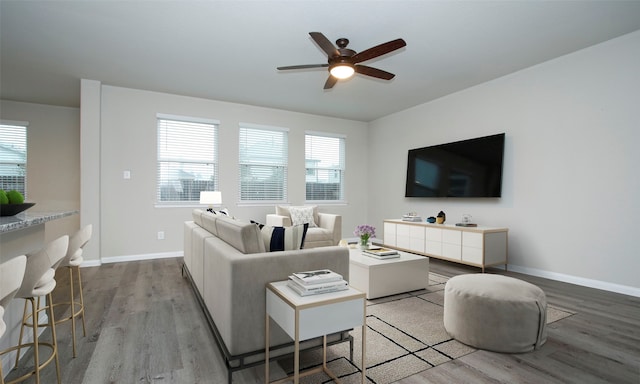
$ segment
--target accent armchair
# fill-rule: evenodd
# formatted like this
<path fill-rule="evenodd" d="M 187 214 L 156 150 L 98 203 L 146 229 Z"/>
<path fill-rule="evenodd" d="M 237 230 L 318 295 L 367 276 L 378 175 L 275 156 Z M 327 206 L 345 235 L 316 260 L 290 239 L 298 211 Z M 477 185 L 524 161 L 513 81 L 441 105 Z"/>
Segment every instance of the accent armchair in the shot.
<path fill-rule="evenodd" d="M 304 248 L 312 248 L 337 245 L 342 237 L 342 219 L 340 215 L 318 212 L 317 206 L 276 206 L 276 214 L 267 214 L 266 219 L 266 224 L 270 226 L 278 226 L 287 227 L 300 224 L 309 223 L 309 226 L 304 243 Z"/>

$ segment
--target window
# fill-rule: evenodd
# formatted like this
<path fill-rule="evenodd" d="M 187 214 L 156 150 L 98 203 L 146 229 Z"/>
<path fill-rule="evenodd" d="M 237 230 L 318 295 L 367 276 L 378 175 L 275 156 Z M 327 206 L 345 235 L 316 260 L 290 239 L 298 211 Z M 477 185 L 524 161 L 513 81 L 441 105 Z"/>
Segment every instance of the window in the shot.
<path fill-rule="evenodd" d="M 218 122 L 216 121 L 162 115 L 158 115 L 157 123 L 158 133 L 158 172 L 157 199 L 159 203 L 199 202 L 200 191 L 208 191 L 219 190 L 218 179 L 218 141 L 217 136 Z"/>
<path fill-rule="evenodd" d="M 240 127 L 239 138 L 239 159 L 240 201 L 286 201 L 287 196 L 288 148 L 288 130 L 281 128 L 258 126 L 243 123 Z"/>
<path fill-rule="evenodd" d="M 344 181 L 345 159 L 345 138 L 341 136 L 330 136 L 319 134 L 306 134 L 305 139 L 306 186 L 306 201 L 337 201 L 344 200 Z"/>
<path fill-rule="evenodd" d="M 26 196 L 27 134 L 27 123 L 0 123 L 0 189 L 7 191 L 16 190 Z"/>

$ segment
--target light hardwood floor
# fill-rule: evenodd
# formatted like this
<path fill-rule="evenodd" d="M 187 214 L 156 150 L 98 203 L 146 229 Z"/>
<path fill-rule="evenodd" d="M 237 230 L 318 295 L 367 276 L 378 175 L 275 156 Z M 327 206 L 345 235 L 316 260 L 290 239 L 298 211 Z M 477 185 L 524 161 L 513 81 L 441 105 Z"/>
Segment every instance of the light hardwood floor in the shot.
<path fill-rule="evenodd" d="M 78 357 L 72 359 L 70 323 L 60 324 L 57 329 L 63 380 L 65 384 L 142 383 L 226 383 L 226 368 L 187 279 L 181 276 L 181 259 L 176 258 L 114 264 L 82 269 L 86 307 L 87 337 L 83 337 L 79 326 Z M 576 312 L 573 316 L 551 324 L 548 328 L 548 341 L 540 350 L 525 354 L 504 354 L 478 351 L 399 381 L 403 384 L 452 383 L 619 383 L 640 384 L 640 298 L 633 297 L 507 272 L 506 274 L 534 283 L 546 292 L 549 303 Z M 432 259 L 430 271 L 448 276 L 479 271 L 476 269 Z M 259 367 L 233 373 L 234 383 L 264 383 L 263 368 Z M 54 293 L 54 300 L 64 301 L 68 288 L 67 274 L 57 275 L 58 285 Z M 55 369 L 51 366 L 45 369 L 42 383 L 55 383 Z M 14 377 L 21 372 L 13 370 L 8 378 Z M 27 354 L 21 363 L 26 364 L 31 355 Z M 490 273 L 505 273 L 491 269 Z"/>

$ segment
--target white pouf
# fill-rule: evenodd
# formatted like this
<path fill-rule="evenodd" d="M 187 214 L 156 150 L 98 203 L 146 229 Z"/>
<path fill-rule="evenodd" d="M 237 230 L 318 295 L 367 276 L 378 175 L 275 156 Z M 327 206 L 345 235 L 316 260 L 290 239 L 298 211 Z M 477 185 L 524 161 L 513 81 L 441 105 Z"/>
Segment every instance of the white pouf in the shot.
<path fill-rule="evenodd" d="M 448 333 L 455 339 L 472 347 L 499 352 L 514 353 L 529 352 L 542 346 L 546 340 L 546 295 L 540 288 L 527 282 L 506 276 L 489 274 L 468 274 L 453 277 L 445 284 L 444 299 L 444 326 Z"/>

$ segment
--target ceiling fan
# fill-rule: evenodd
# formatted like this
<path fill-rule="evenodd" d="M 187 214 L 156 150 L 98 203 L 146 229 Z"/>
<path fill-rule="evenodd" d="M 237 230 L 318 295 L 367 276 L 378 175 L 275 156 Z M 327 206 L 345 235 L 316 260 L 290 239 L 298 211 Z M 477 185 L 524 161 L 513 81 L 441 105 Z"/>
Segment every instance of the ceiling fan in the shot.
<path fill-rule="evenodd" d="M 321 32 L 310 32 L 309 34 L 313 39 L 328 56 L 328 64 L 313 64 L 278 67 L 277 70 L 289 70 L 298 69 L 321 68 L 328 67 L 330 74 L 324 86 L 325 90 L 333 87 L 339 79 L 346 79 L 357 73 L 381 79 L 389 80 L 396 76 L 391 73 L 375 68 L 359 64 L 360 63 L 391 52 L 406 46 L 406 42 L 402 39 L 393 40 L 370 48 L 358 53 L 353 50 L 346 48 L 349 42 L 347 38 L 339 38 L 336 42 L 337 47 L 332 44 Z"/>

